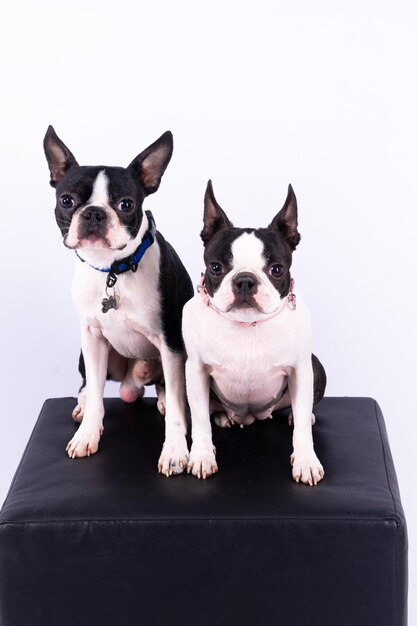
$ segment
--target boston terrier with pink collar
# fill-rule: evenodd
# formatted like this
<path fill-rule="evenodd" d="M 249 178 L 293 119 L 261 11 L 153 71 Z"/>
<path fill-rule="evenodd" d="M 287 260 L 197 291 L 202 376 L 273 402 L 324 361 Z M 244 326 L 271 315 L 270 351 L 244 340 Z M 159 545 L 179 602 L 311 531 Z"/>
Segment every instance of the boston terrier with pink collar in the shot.
<path fill-rule="evenodd" d="M 204 479 L 218 471 L 209 416 L 214 413 L 215 422 L 224 428 L 238 423 L 241 427 L 272 416 L 272 411 L 291 406 L 289 421 L 294 424 L 292 463 L 292 474 L 295 481 L 315 485 L 324 477 L 324 470 L 314 451 L 312 429 L 314 422 L 313 407 L 324 395 L 326 380 L 324 368 L 311 351 L 310 314 L 290 274 L 292 254 L 300 240 L 298 229 L 296 197 L 290 185 L 285 204 L 266 229 L 235 228 L 215 199 L 210 180 L 205 194 L 204 225 L 201 235 L 205 248 L 204 258 L 206 266 L 197 294 L 185 304 L 183 315 L 183 335 L 187 354 L 186 371 L 187 394 L 192 416 L 192 445 L 187 471 Z"/>
<path fill-rule="evenodd" d="M 81 346 L 80 371 L 84 379 L 72 417 L 81 424 L 66 448 L 70 458 L 89 456 L 97 451 L 103 428 L 103 393 L 106 377 L 121 382 L 120 395 L 125 402 L 133 402 L 144 394 L 144 385 L 155 383 L 157 387 L 159 411 L 165 415 L 165 441 L 159 461 L 159 471 L 168 475 L 182 473 L 188 462 L 185 408 L 184 351 L 181 330 L 182 308 L 193 293 L 192 283 L 182 263 L 173 248 L 156 229 L 152 214 L 142 209 L 143 200 L 158 189 L 163 174 L 171 158 L 173 147 L 172 133 L 167 132 L 135 158 L 127 168 L 102 166 L 79 166 L 73 155 L 50 126 L 43 141 L 51 177 L 50 183 L 56 190 L 55 218 L 62 234 L 64 245 L 76 253 L 76 269 L 72 290 L 73 297 L 81 324 Z"/>

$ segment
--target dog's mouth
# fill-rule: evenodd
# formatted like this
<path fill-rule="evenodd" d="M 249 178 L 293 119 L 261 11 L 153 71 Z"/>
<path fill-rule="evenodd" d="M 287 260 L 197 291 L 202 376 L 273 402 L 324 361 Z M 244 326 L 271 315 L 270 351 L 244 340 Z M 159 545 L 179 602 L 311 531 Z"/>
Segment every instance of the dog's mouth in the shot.
<path fill-rule="evenodd" d="M 228 307 L 226 312 L 239 311 L 246 311 L 255 310 L 262 313 L 262 309 L 253 297 L 248 296 L 245 298 L 236 298 Z"/>
<path fill-rule="evenodd" d="M 98 235 L 93 233 L 80 239 L 79 243 L 77 247 L 79 248 L 92 249 L 107 249 L 111 248 L 111 244 L 107 237 Z"/>
<path fill-rule="evenodd" d="M 120 251 L 127 247 L 127 243 L 122 244 L 118 246 L 114 246 L 111 242 L 107 237 L 101 236 L 95 234 L 91 234 L 82 238 L 78 239 L 75 245 L 69 245 L 65 238 L 64 241 L 64 245 L 68 248 L 74 250 L 81 249 L 110 250 Z"/>

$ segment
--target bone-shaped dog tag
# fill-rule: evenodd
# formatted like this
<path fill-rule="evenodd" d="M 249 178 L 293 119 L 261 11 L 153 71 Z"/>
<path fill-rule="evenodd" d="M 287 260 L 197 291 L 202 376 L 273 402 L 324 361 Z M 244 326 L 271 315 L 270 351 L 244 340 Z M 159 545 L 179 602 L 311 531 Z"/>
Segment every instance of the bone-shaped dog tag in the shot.
<path fill-rule="evenodd" d="M 110 297 L 103 298 L 102 303 L 102 311 L 103 313 L 107 313 L 110 309 L 114 309 L 117 310 L 118 308 L 118 302 L 115 296 L 113 295 L 108 296 Z"/>

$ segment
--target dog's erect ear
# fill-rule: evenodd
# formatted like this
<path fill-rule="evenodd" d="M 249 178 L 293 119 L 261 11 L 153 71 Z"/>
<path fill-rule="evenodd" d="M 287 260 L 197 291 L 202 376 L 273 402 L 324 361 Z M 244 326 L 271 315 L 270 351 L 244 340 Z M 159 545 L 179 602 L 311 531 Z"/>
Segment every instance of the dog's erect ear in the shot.
<path fill-rule="evenodd" d="M 204 225 L 200 235 L 205 245 L 218 230 L 225 228 L 233 228 L 233 224 L 232 224 L 223 210 L 216 201 L 211 180 L 209 180 L 207 186 L 204 199 Z"/>
<path fill-rule="evenodd" d="M 173 136 L 170 131 L 166 131 L 163 135 L 136 157 L 130 164 L 128 169 L 132 169 L 144 187 L 146 195 L 156 192 L 159 186 L 163 174 L 171 158 L 173 150 Z"/>
<path fill-rule="evenodd" d="M 50 183 L 52 187 L 56 187 L 60 179 L 61 179 L 71 166 L 78 165 L 76 160 L 71 152 L 56 134 L 54 128 L 50 125 L 47 130 L 44 140 L 43 145 L 51 176 Z"/>
<path fill-rule="evenodd" d="M 293 251 L 295 249 L 301 238 L 297 228 L 298 224 L 297 217 L 298 217 L 296 196 L 291 185 L 289 184 L 287 197 L 283 207 L 278 214 L 277 214 L 268 227 L 271 230 L 277 230 L 281 233 L 288 243 Z"/>

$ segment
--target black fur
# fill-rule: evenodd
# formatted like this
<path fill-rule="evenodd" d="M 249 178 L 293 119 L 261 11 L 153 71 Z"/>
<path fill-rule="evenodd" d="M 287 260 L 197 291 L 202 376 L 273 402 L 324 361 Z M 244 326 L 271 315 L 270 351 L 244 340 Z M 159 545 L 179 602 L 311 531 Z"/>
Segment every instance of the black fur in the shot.
<path fill-rule="evenodd" d="M 86 372 L 85 363 L 82 351 L 80 351 L 80 353 L 78 367 L 79 372 L 82 378 L 82 383 L 79 390 L 80 391 L 85 387 L 86 383 Z"/>
<path fill-rule="evenodd" d="M 301 237 L 298 231 L 298 211 L 296 198 L 292 186 L 289 184 L 287 197 L 283 207 L 270 224 L 268 228 L 274 231 L 278 231 L 291 248 L 293 252 L 300 241 Z"/>
<path fill-rule="evenodd" d="M 209 180 L 206 189 L 204 201 L 204 225 L 200 235 L 205 245 L 213 236 L 218 230 L 232 229 L 233 225 L 228 218 L 225 213 L 217 202 L 215 198 L 211 179 Z"/>
<path fill-rule="evenodd" d="M 323 366 L 317 357 L 312 353 L 312 362 L 314 381 L 314 389 L 313 404 L 318 403 L 324 396 L 325 391 L 327 383 L 327 378 L 325 370 Z"/>
<path fill-rule="evenodd" d="M 50 171 L 50 185 L 55 188 L 60 179 L 68 172 L 71 167 L 78 165 L 76 160 L 73 154 L 56 134 L 52 126 L 50 125 L 45 136 L 43 144 Z"/>
<path fill-rule="evenodd" d="M 231 249 L 233 242 L 241 235 L 246 232 L 249 233 L 254 232 L 254 229 L 247 229 L 230 227 L 216 232 L 206 241 L 204 253 L 204 260 L 206 265 L 205 282 L 206 289 L 212 297 L 220 286 L 225 275 L 230 271 L 231 267 L 232 254 Z M 218 262 L 223 266 L 224 270 L 220 276 L 213 276 L 209 269 L 209 265 L 213 262 Z"/>
<path fill-rule="evenodd" d="M 185 304 L 193 295 L 193 287 L 192 282 L 180 259 L 172 246 L 164 238 L 158 231 L 156 237 L 160 247 L 161 254 L 159 284 L 159 291 L 162 298 L 161 317 L 164 336 L 167 344 L 169 348 L 175 351 L 182 351 L 184 348 L 181 330 L 182 314 L 182 309 Z"/>
<path fill-rule="evenodd" d="M 137 156 L 131 163 L 128 169 L 133 172 L 135 177 L 139 179 L 146 195 L 156 192 L 159 187 L 162 176 L 171 158 L 173 150 L 173 139 L 171 131 L 167 131 L 157 140 Z"/>
<path fill-rule="evenodd" d="M 265 270 L 274 264 L 279 264 L 283 266 L 284 270 L 282 276 L 275 279 L 268 272 L 267 275 L 272 285 L 279 291 L 281 298 L 287 296 L 289 292 L 291 279 L 290 270 L 292 263 L 292 251 L 290 246 L 284 237 L 269 228 L 262 228 L 254 231 L 255 236 L 261 240 L 264 246 Z"/>

